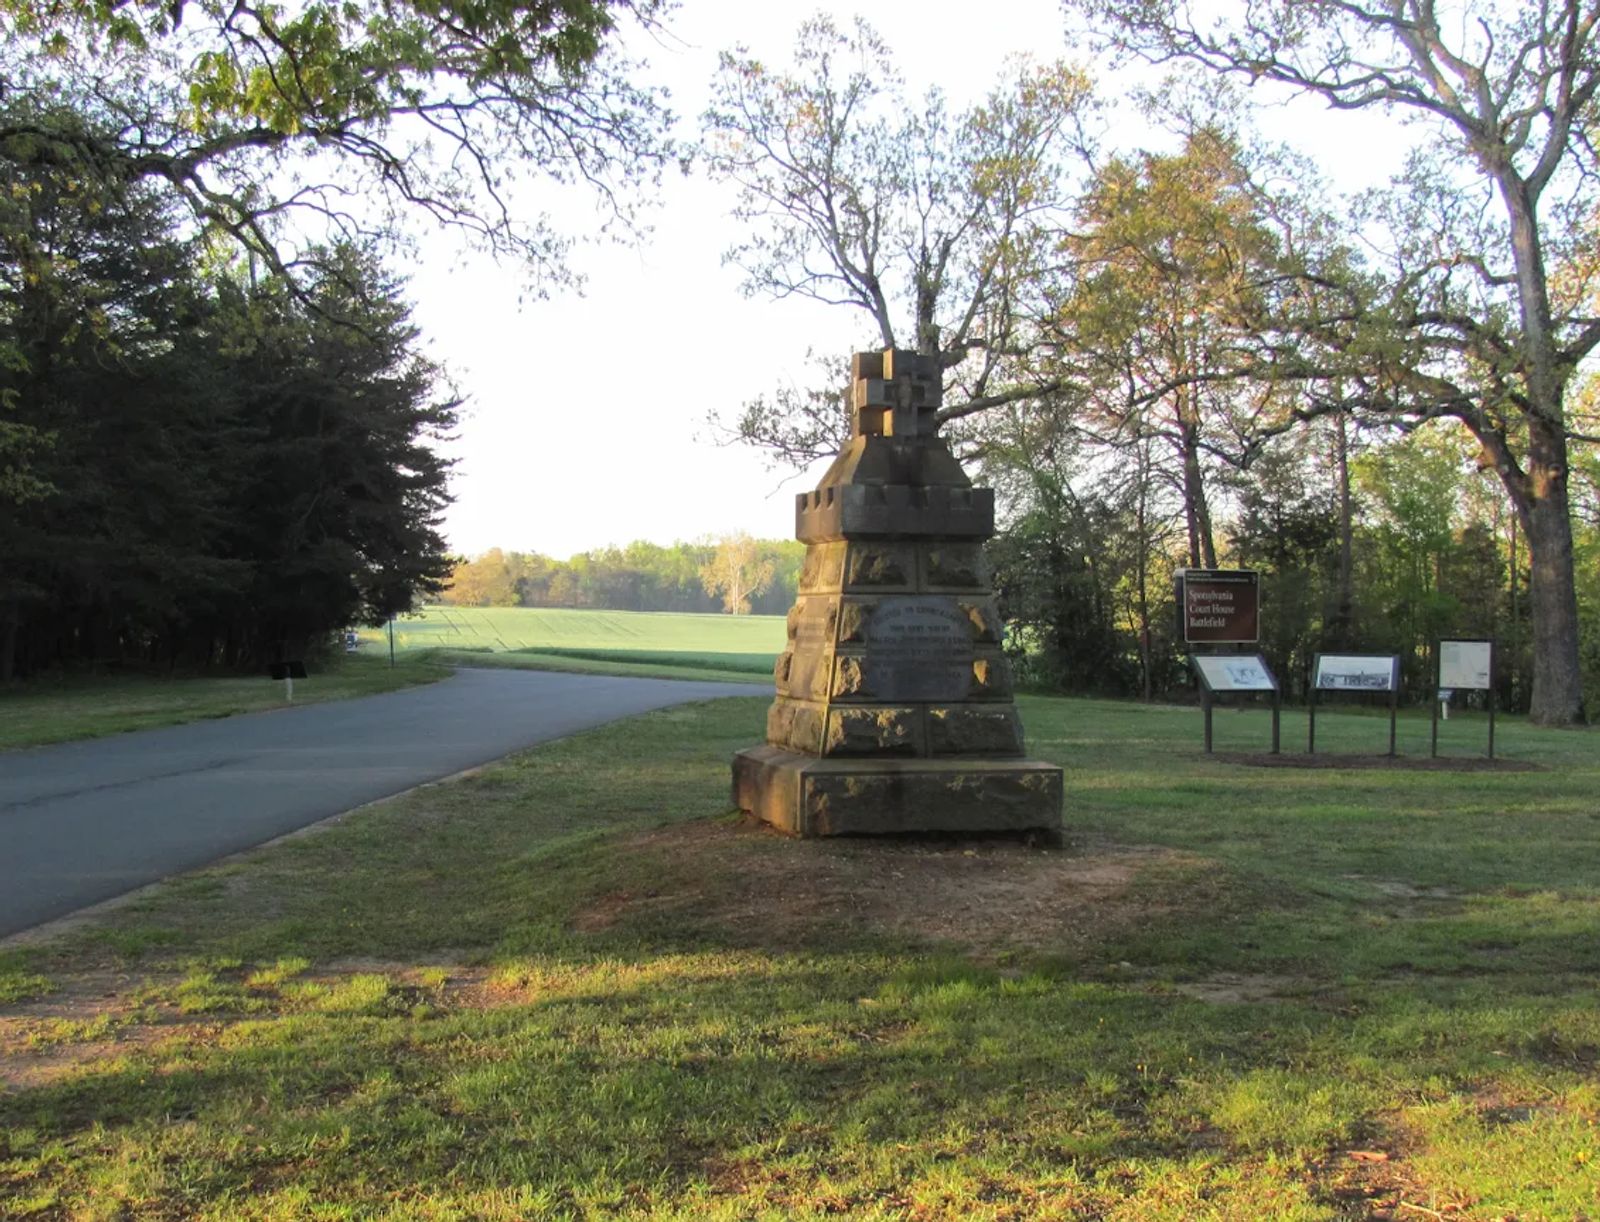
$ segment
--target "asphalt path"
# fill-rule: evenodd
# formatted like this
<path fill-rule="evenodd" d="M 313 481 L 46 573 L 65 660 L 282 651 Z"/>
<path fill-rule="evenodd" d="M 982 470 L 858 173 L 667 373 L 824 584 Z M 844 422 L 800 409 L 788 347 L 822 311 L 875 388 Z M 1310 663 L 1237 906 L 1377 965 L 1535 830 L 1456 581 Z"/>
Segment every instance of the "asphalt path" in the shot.
<path fill-rule="evenodd" d="M 754 689 L 730 684 L 639 679 L 513 670 L 465 669 L 435 684 L 369 697 L 293 708 L 0 754 L 0 938 L 417 785 L 498 759 L 517 750 L 635 714 L 692 700 L 750 694 Z"/>

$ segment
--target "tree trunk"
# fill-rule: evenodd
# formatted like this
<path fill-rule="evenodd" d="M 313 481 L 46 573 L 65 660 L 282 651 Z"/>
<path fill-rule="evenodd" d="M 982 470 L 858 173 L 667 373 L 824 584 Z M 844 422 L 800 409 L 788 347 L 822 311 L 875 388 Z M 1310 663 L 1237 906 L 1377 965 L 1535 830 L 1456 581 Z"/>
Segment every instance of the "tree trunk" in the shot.
<path fill-rule="evenodd" d="M 1200 465 L 1197 436 L 1191 425 L 1180 425 L 1180 455 L 1183 466 L 1183 490 L 1185 519 L 1188 538 L 1191 567 L 1216 568 L 1216 558 L 1211 521 L 1205 492 L 1203 472 Z"/>
<path fill-rule="evenodd" d="M 15 676 L 16 649 L 19 627 L 19 613 L 15 602 L 6 607 L 4 615 L 0 617 L 0 684 L 9 683 Z"/>
<path fill-rule="evenodd" d="M 1529 718 L 1538 725 L 1565 726 L 1583 722 L 1583 709 L 1573 549 L 1568 490 L 1568 459 L 1563 400 L 1564 380 L 1558 372 L 1536 198 L 1508 164 L 1496 174 L 1511 222 L 1511 240 L 1522 326 L 1522 353 L 1528 396 L 1528 458 L 1523 481 L 1514 481 L 1510 491 L 1523 515 L 1530 563 L 1530 602 L 1533 673 Z"/>
<path fill-rule="evenodd" d="M 1530 722 L 1548 726 L 1571 726 L 1584 720 L 1573 544 L 1567 476 L 1567 443 L 1559 395 L 1551 404 L 1536 404 L 1526 415 L 1528 438 L 1526 463 L 1519 465 L 1503 434 L 1468 419 L 1503 483 L 1520 518 L 1530 566 L 1528 594 L 1532 672 L 1529 706 Z"/>
<path fill-rule="evenodd" d="M 1564 434 L 1540 422 L 1530 421 L 1530 456 L 1522 514 L 1530 563 L 1529 599 L 1533 670 L 1529 717 L 1536 724 L 1558 727 L 1581 723 L 1584 714 L 1579 656 L 1579 625 L 1576 601 L 1573 544 L 1566 479 L 1566 444 Z"/>
<path fill-rule="evenodd" d="M 1139 644 L 1143 700 L 1148 703 L 1153 699 L 1153 683 L 1151 649 L 1152 638 L 1148 594 L 1148 577 L 1149 549 L 1147 531 L 1148 523 L 1149 456 L 1148 440 L 1140 443 L 1138 471 L 1139 486 L 1136 514 L 1137 600 L 1139 619 Z"/>
<path fill-rule="evenodd" d="M 1336 601 L 1332 637 L 1333 643 L 1341 647 L 1350 644 L 1350 628 L 1353 616 L 1353 532 L 1349 464 L 1348 426 L 1346 414 L 1340 411 L 1336 416 L 1336 469 L 1338 484 L 1339 552 Z"/>
<path fill-rule="evenodd" d="M 1510 647 L 1507 651 L 1511 657 L 1510 694 L 1514 707 L 1520 707 L 1521 687 L 1521 638 L 1519 592 L 1519 565 L 1518 542 L 1519 516 L 1513 505 L 1509 518 L 1510 588 Z"/>

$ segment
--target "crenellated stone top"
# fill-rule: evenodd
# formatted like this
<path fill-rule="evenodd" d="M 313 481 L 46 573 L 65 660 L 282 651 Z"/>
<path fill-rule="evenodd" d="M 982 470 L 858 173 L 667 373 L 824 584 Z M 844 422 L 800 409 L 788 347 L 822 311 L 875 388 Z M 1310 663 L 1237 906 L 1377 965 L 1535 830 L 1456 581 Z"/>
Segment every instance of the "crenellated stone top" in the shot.
<path fill-rule="evenodd" d="M 938 431 L 937 414 L 942 401 L 941 371 L 938 359 L 899 349 L 854 354 L 850 392 L 852 435 L 815 490 L 796 497 L 796 537 L 807 544 L 846 539 L 988 539 L 993 533 L 993 494 L 988 489 L 975 489 Z"/>

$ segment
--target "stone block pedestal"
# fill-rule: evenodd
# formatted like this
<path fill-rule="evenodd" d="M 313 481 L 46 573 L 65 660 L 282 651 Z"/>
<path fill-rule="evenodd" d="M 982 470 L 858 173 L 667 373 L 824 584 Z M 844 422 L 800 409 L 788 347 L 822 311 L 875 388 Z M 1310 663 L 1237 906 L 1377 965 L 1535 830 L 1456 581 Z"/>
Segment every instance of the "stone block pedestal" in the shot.
<path fill-rule="evenodd" d="M 1038 832 L 1053 843 L 1059 841 L 1063 783 L 1061 768 L 1028 760 L 896 760 L 824 759 L 768 745 L 739 751 L 733 761 L 733 794 L 736 805 L 784 832 L 804 837 L 922 832 L 997 833 Z"/>

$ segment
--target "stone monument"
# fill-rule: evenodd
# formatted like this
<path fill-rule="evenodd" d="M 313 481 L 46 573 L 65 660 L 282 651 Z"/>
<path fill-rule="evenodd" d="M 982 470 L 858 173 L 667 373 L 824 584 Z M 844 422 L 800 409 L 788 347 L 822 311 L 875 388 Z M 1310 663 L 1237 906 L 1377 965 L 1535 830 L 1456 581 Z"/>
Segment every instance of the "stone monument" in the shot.
<path fill-rule="evenodd" d="M 1023 738 L 1001 640 L 1002 627 L 981 547 L 993 533 L 993 490 L 974 488 L 936 429 L 942 376 L 936 359 L 895 349 L 853 357 L 851 394 L 852 436 L 815 491 L 797 497 L 797 536 L 807 547 L 785 648 L 775 667 L 776 697 L 768 713 L 767 744 L 738 752 L 733 763 L 733 792 L 739 808 L 799 836 L 937 831 L 976 833 L 1034 831 L 1059 840 L 1063 788 L 1061 768 L 1023 759 Z"/>

